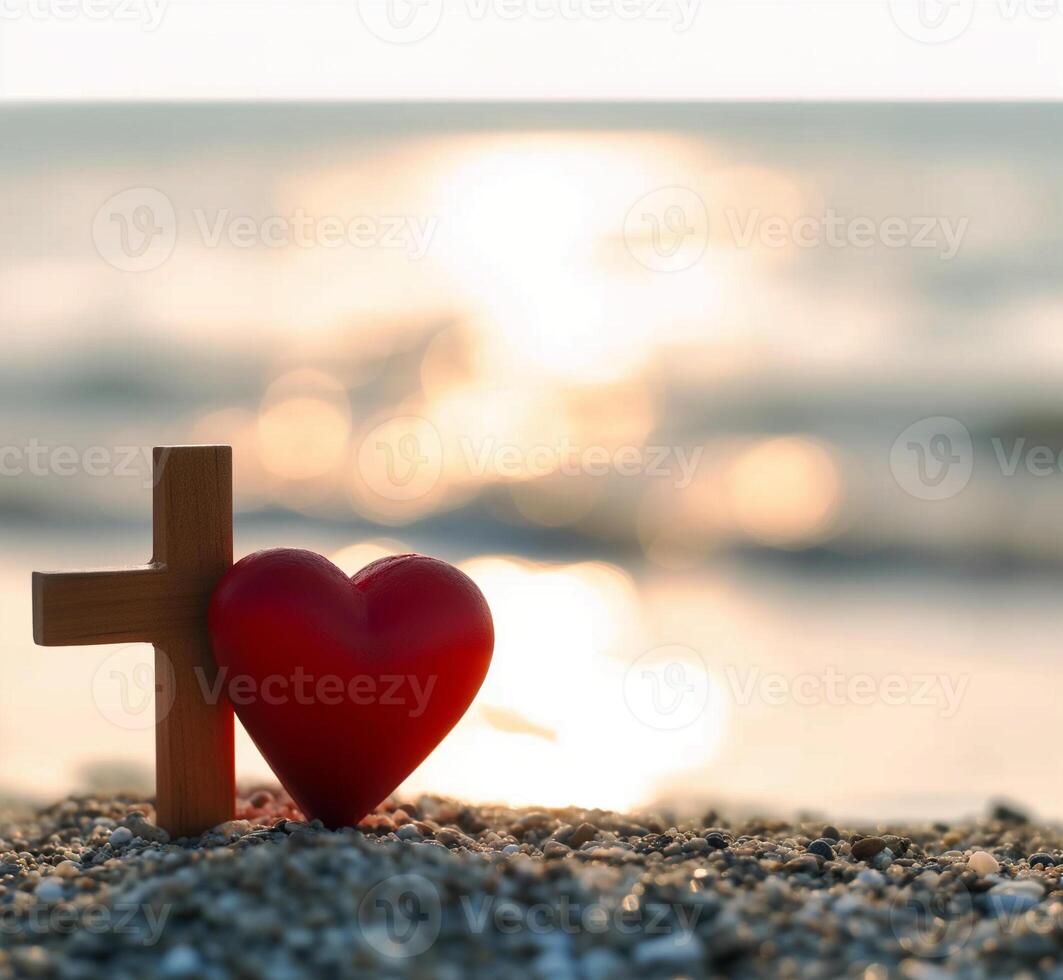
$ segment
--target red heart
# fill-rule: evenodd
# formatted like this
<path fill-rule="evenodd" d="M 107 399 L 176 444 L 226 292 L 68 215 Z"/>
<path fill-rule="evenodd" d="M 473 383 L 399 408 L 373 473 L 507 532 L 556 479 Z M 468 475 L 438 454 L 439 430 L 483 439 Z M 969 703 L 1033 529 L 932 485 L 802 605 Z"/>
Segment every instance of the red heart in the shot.
<path fill-rule="evenodd" d="M 287 791 L 309 818 L 319 818 L 329 827 L 355 824 L 398 786 L 450 731 L 471 703 L 487 672 L 493 648 L 493 623 L 484 596 L 466 575 L 443 561 L 413 554 L 379 559 L 350 578 L 324 557 L 305 550 L 277 549 L 254 553 L 234 565 L 216 587 L 210 606 L 209 627 L 222 691 L 229 696 L 241 721 Z"/>

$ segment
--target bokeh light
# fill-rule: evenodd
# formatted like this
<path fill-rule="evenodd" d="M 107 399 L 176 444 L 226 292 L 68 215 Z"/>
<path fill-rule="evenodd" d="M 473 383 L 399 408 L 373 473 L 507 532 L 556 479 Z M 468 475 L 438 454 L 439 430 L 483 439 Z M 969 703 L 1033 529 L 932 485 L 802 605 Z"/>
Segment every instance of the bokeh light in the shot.
<path fill-rule="evenodd" d="M 307 480 L 320 477 L 335 468 L 345 453 L 351 425 L 350 409 L 345 388 L 324 372 L 308 369 L 300 369 L 288 373 L 275 380 L 266 390 L 259 409 L 258 430 L 261 459 L 266 469 L 285 480 Z"/>

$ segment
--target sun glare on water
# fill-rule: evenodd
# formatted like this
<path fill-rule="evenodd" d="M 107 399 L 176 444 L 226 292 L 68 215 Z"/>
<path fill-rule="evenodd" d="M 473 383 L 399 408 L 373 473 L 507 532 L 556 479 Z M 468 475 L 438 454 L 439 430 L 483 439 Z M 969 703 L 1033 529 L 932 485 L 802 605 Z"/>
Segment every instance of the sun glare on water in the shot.
<path fill-rule="evenodd" d="M 710 757 L 721 734 L 722 715 L 711 711 L 679 731 L 655 730 L 624 700 L 625 675 L 648 644 L 635 585 L 623 571 L 608 563 L 539 564 L 508 556 L 484 556 L 459 565 L 481 587 L 491 607 L 497 636 L 492 666 L 474 705 L 439 748 L 407 781 L 403 792 L 436 791 L 468 799 L 500 800 L 519 805 L 591 805 L 624 809 L 651 801 L 659 783 L 686 764 L 695 748 L 700 759 Z"/>
<path fill-rule="evenodd" d="M 579 805 L 627 809 L 651 803 L 659 791 L 696 757 L 700 762 L 712 758 L 723 737 L 727 714 L 716 702 L 689 723 L 677 729 L 658 728 L 626 695 L 630 673 L 655 655 L 634 583 L 624 571 L 606 562 L 536 563 L 510 556 L 482 556 L 458 565 L 482 589 L 491 607 L 496 637 L 494 656 L 486 679 L 471 708 L 441 744 L 398 790 L 401 795 L 431 792 L 472 800 L 548 806 Z M 331 556 L 348 574 L 377 558 L 407 550 L 398 540 L 378 538 L 352 544 Z M 269 773 L 253 746 L 241 730 L 237 767 L 248 778 Z"/>

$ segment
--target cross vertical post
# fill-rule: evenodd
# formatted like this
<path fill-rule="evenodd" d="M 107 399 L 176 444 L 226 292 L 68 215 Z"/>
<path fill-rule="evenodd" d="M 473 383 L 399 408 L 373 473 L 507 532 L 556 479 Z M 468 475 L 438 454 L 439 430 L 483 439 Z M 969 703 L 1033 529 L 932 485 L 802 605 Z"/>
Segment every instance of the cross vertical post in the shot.
<path fill-rule="evenodd" d="M 153 457 L 153 557 L 148 564 L 131 568 L 68 572 L 33 573 L 33 622 L 35 643 L 48 646 L 134 642 L 149 642 L 155 646 L 156 726 L 156 811 L 158 823 L 174 837 L 193 836 L 234 816 L 235 772 L 232 705 L 224 696 L 210 698 L 216 675 L 207 628 L 207 613 L 214 586 L 232 563 L 232 448 L 223 446 L 155 447 Z"/>

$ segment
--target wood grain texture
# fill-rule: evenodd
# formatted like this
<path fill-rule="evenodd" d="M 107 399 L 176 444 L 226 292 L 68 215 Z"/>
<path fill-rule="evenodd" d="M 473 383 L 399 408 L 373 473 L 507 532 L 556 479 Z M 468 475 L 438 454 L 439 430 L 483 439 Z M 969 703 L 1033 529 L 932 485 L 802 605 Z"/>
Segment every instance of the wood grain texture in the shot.
<path fill-rule="evenodd" d="M 209 638 L 205 629 L 201 633 L 172 638 L 156 645 L 156 806 L 158 823 L 174 836 L 191 836 L 232 818 L 235 804 L 235 762 L 233 708 L 224 696 L 211 705 L 202 692 L 213 690 L 216 672 L 210 649 Z M 168 684 L 173 684 L 172 694 L 165 689 Z M 169 710 L 161 710 L 169 702 Z"/>
<path fill-rule="evenodd" d="M 33 573 L 33 628 L 35 642 L 44 645 L 71 645 L 151 641 L 156 649 L 156 806 L 158 823 L 174 836 L 191 836 L 233 817 L 235 790 L 232 705 L 224 698 L 210 698 L 215 671 L 207 629 L 207 611 L 214 586 L 232 563 L 232 467 L 230 446 L 192 446 L 154 449 L 153 558 L 146 566 L 90 571 Z"/>

